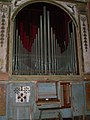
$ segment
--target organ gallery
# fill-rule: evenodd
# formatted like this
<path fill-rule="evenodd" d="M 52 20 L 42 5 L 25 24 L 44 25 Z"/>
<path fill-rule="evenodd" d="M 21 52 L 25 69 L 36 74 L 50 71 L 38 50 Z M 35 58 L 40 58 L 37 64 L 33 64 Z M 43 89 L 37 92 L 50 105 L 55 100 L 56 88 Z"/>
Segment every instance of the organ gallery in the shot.
<path fill-rule="evenodd" d="M 0 0 L 0 120 L 90 120 L 90 2 L 87 0 Z"/>

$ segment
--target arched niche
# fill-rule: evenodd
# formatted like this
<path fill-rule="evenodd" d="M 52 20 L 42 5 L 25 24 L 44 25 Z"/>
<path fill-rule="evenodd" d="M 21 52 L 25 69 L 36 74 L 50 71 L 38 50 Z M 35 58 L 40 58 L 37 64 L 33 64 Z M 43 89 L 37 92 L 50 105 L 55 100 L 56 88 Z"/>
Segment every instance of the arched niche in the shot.
<path fill-rule="evenodd" d="M 65 8 L 54 2 L 37 2 L 33 2 L 24 4 L 19 6 L 12 15 L 13 25 L 14 27 L 12 40 L 13 38 L 13 53 L 12 58 L 13 56 L 12 70 L 12 74 L 17 75 L 62 75 L 71 74 L 75 75 L 79 74 L 78 67 L 77 53 L 76 42 L 76 22 L 73 16 L 70 12 L 68 12 Z M 75 12 L 73 9 L 70 11 Z M 25 71 L 26 72 L 21 72 L 21 71 Z"/>

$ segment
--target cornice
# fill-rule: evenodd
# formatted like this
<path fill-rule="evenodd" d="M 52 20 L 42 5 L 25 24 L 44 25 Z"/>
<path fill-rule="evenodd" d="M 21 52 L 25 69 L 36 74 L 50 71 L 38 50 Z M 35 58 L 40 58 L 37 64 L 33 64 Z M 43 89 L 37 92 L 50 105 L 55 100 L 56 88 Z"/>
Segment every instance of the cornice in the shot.
<path fill-rule="evenodd" d="M 81 3 L 85 2 L 89 2 L 89 0 L 57 0 L 59 1 L 72 2 L 76 3 L 77 2 L 81 2 Z M 0 0 L 0 2 L 12 2 L 14 0 L 4 0 Z M 18 2 L 16 1 L 22 1 L 20 0 L 15 0 L 14 1 Z M 35 0 L 33 0 L 33 1 L 34 1 Z"/>

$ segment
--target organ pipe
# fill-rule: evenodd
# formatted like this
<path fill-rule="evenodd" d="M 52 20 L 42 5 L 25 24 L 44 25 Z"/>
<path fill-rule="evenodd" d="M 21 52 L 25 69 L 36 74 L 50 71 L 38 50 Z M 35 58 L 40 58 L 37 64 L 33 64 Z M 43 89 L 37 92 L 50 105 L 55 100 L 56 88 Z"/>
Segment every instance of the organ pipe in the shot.
<path fill-rule="evenodd" d="M 44 5 L 43 10 L 44 14 L 43 12 L 44 18 L 44 49 L 45 55 L 44 53 L 45 65 L 45 74 L 47 74 L 47 39 L 46 35 L 47 37 L 46 30 L 46 7 Z"/>
<path fill-rule="evenodd" d="M 15 58 L 16 59 L 15 62 L 16 60 L 15 69 L 16 71 L 18 68 L 18 28 L 16 31 L 16 51 Z"/>
<path fill-rule="evenodd" d="M 76 55 L 75 42 L 75 35 L 74 24 L 72 22 L 73 34 L 73 43 L 74 49 L 73 47 L 74 53 L 75 62 L 74 60 L 75 67 L 74 70 L 74 75 L 77 71 L 77 64 Z"/>
<path fill-rule="evenodd" d="M 71 37 L 72 47 L 70 48 L 72 49 L 71 52 L 72 59 L 71 57 L 72 61 L 72 69 L 74 75 L 74 68 L 75 70 L 74 61 L 74 54 L 75 56 L 74 50 L 73 41 L 74 43 L 73 38 L 73 34 L 71 32 Z"/>
<path fill-rule="evenodd" d="M 20 48 L 21 45 L 20 40 L 20 36 L 18 36 L 18 59 L 19 64 L 18 67 L 21 68 L 21 62 L 20 63 L 19 61 L 21 61 L 21 47 Z M 19 56 L 20 56 L 20 57 L 19 58 Z"/>
<path fill-rule="evenodd" d="M 61 49 L 59 43 L 58 44 L 58 39 L 56 38 L 56 34 L 54 33 L 54 29 L 51 25 L 50 21 L 50 11 L 48 11 L 46 10 L 46 6 L 44 6 L 43 9 L 43 15 L 40 15 L 40 19 L 39 22 L 40 26 L 38 26 L 36 35 L 34 39 L 31 47 L 31 51 L 29 51 L 25 49 L 22 41 L 19 35 L 18 29 L 17 29 L 15 34 L 16 41 L 14 41 L 16 46 L 16 48 L 14 51 L 15 56 L 15 60 L 14 69 L 17 71 L 22 69 L 22 71 L 26 70 L 27 71 L 29 70 L 28 74 L 63 74 L 63 71 L 68 73 L 73 72 L 73 74 L 75 74 L 77 67 L 76 68 L 77 63 L 76 59 L 75 42 L 74 33 L 70 33 L 69 37 L 69 41 L 68 46 L 66 49 L 66 44 L 64 40 L 65 51 L 61 53 Z M 27 48 L 29 48 L 29 44 L 27 44 Z M 73 32 L 74 30 L 74 25 L 73 27 Z M 25 72 L 21 73 L 24 74 L 24 73 Z M 23 53 L 25 54 L 22 54 Z"/>
<path fill-rule="evenodd" d="M 40 73 L 41 64 L 40 63 L 41 59 L 40 61 L 40 29 L 38 27 L 38 39 L 37 37 L 38 41 L 38 61 L 39 67 L 38 65 L 39 73 Z"/>
<path fill-rule="evenodd" d="M 53 50 L 54 48 L 54 73 L 56 73 L 56 45 L 55 34 L 53 34 L 54 46 Z"/>
<path fill-rule="evenodd" d="M 47 13 L 47 29 L 48 33 L 47 31 L 48 36 L 47 34 L 48 42 L 48 59 L 49 63 L 48 61 L 49 67 L 48 65 L 49 69 L 48 67 L 49 71 L 50 74 L 51 72 L 51 45 L 50 32 L 50 14 L 48 10 Z"/>
<path fill-rule="evenodd" d="M 40 34 L 41 46 L 41 73 L 43 73 L 44 69 L 43 65 L 44 61 L 43 58 L 44 60 L 43 51 L 43 25 L 42 16 L 40 16 Z"/>
<path fill-rule="evenodd" d="M 37 58 L 38 52 L 37 53 L 38 49 L 37 38 L 37 33 L 36 35 L 36 41 L 35 39 L 36 46 L 35 44 L 36 48 L 35 56 L 36 60 L 35 58 L 36 62 L 36 64 L 35 64 L 37 71 L 38 69 L 38 56 Z"/>
<path fill-rule="evenodd" d="M 59 74 L 59 63 L 60 59 L 59 61 L 60 52 L 60 48 L 58 42 L 57 45 L 57 74 Z"/>
<path fill-rule="evenodd" d="M 54 56 L 53 47 L 54 43 L 53 38 L 53 28 L 51 26 L 51 51 L 52 57 L 51 55 L 52 61 L 51 60 L 52 66 L 52 73 L 54 73 L 54 65 L 53 60 L 54 62 Z"/>

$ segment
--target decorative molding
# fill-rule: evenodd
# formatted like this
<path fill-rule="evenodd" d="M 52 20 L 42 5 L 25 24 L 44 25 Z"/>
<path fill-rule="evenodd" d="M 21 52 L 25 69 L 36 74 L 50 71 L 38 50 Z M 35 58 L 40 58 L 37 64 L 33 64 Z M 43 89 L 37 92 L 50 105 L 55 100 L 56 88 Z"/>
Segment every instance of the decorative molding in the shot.
<path fill-rule="evenodd" d="M 74 3 L 67 2 L 63 2 L 56 0 L 57 3 L 61 5 L 71 13 L 74 13 L 74 16 L 77 12 L 76 4 Z"/>
<path fill-rule="evenodd" d="M 74 1 L 83 2 L 87 2 L 87 0 L 76 0 Z"/>
<path fill-rule="evenodd" d="M 1 47 L 3 47 L 4 41 L 5 39 L 6 29 L 7 25 L 6 27 L 7 22 L 6 24 L 7 18 L 7 12 L 8 10 L 7 5 L 0 4 L 0 14 L 1 12 L 0 21 L 0 43 Z"/>
<path fill-rule="evenodd" d="M 57 0 L 56 2 L 62 6 L 64 6 L 62 7 L 66 9 L 64 10 L 68 10 L 68 11 L 76 20 L 77 22 L 78 20 L 78 11 L 76 3 L 65 2 L 59 1 Z"/>
<path fill-rule="evenodd" d="M 22 4 L 26 2 L 27 1 L 29 0 L 12 0 L 12 6 L 13 4 L 12 8 L 13 10 L 20 6 Z"/>
<path fill-rule="evenodd" d="M 70 9 L 72 10 L 70 10 L 72 14 L 75 14 L 76 13 L 75 8 L 76 5 L 68 4 L 67 3 L 67 7 Z"/>
<path fill-rule="evenodd" d="M 54 1 L 55 2 L 70 12 L 72 16 L 74 16 L 75 18 L 78 19 L 78 11 L 76 6 L 76 3 L 64 2 L 63 1 L 59 1 L 59 0 Z M 12 14 L 13 14 L 13 12 L 15 12 L 16 9 L 19 8 L 21 5 L 24 5 L 25 3 L 30 2 L 30 0 L 12 0 L 12 9 L 11 10 L 12 10 Z M 31 0 L 32 2 L 33 0 Z M 37 2 L 37 1 L 36 2 Z M 52 2 L 53 2 L 53 1 Z"/>
<path fill-rule="evenodd" d="M 16 103 L 22 103 L 29 102 L 30 92 L 30 86 L 19 86 L 21 87 L 16 87 L 14 90 L 14 91 L 16 98 Z"/>
<path fill-rule="evenodd" d="M 19 5 L 22 1 L 23 0 L 15 0 L 14 5 L 15 7 Z"/>
<path fill-rule="evenodd" d="M 3 13 L 1 23 L 1 28 L 0 41 L 1 47 L 2 47 L 4 43 L 4 39 L 5 29 L 5 13 Z"/>
<path fill-rule="evenodd" d="M 83 42 L 85 51 L 87 52 L 88 48 L 87 37 L 88 37 L 87 32 L 86 19 L 86 17 L 85 16 L 81 16 L 82 26 L 82 30 Z"/>
<path fill-rule="evenodd" d="M 88 28 L 87 17 L 86 15 L 82 15 L 81 13 L 80 18 L 81 31 L 82 45 L 83 53 L 84 67 L 84 72 L 86 73 L 90 73 L 90 49 L 89 36 Z"/>
<path fill-rule="evenodd" d="M 5 4 L 1 3 L 0 4 L 0 72 L 6 72 L 6 61 L 7 47 L 7 43 L 8 31 L 7 33 L 8 27 L 8 20 L 9 10 L 9 6 Z"/>
<path fill-rule="evenodd" d="M 78 2 L 76 1 L 81 2 L 88 2 L 90 0 L 74 0 L 74 1 Z M 10 2 L 14 0 L 0 0 L 0 1 L 5 2 Z M 20 0 L 15 0 L 18 1 Z M 73 0 L 71 1 L 73 2 Z M 63 1 L 64 0 L 62 0 L 62 1 Z"/>

